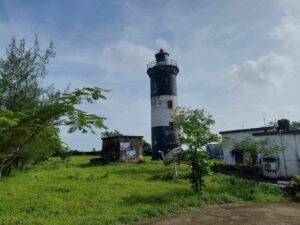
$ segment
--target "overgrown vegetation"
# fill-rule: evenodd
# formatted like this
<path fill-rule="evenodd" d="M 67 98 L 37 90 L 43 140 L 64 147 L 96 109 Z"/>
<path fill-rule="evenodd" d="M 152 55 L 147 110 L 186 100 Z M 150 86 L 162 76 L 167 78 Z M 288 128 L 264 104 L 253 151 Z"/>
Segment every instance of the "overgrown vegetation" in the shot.
<path fill-rule="evenodd" d="M 187 108 L 178 108 L 175 112 L 173 116 L 174 125 L 178 128 L 179 133 L 178 138 L 178 144 L 183 147 L 187 147 L 187 150 L 182 152 L 179 160 L 186 162 L 191 166 L 191 171 L 188 177 L 192 185 L 192 189 L 197 193 L 201 193 L 205 184 L 204 178 L 209 172 L 208 156 L 206 151 L 204 151 L 201 149 L 209 143 L 218 141 L 219 137 L 215 134 L 211 133 L 210 128 L 214 123 L 214 121 L 211 115 L 207 114 L 204 110 Z"/>
<path fill-rule="evenodd" d="M 148 156 L 152 155 L 152 148 L 151 144 L 146 141 L 147 140 L 143 139 L 143 154 L 144 156 Z"/>
<path fill-rule="evenodd" d="M 189 210 L 193 207 L 206 207 L 213 204 L 252 201 L 278 201 L 287 200 L 278 187 L 270 184 L 258 184 L 254 182 L 231 176 L 217 174 L 205 177 L 206 187 L 201 195 L 196 194 L 190 187 L 189 181 L 182 179 L 174 179 L 167 174 L 172 170 L 172 165 L 165 167 L 161 161 L 153 161 L 146 157 L 143 164 L 113 163 L 103 166 L 94 166 L 89 164 L 90 156 L 74 156 L 63 162 L 58 158 L 53 158 L 32 167 L 25 172 L 21 171 L 15 171 L 12 176 L 0 179 L 0 224 L 11 225 L 19 224 L 26 225 L 40 224 L 49 225 L 71 225 L 128 224 L 151 217 L 157 217 L 171 213 Z M 181 173 L 188 174 L 190 170 L 185 166 L 179 166 Z"/>
<path fill-rule="evenodd" d="M 93 133 L 95 128 L 104 128 L 104 118 L 96 115 L 90 115 L 75 107 L 85 101 L 92 103 L 97 100 L 104 99 L 103 90 L 99 88 L 87 88 L 77 89 L 72 92 L 65 92 L 55 91 L 52 86 L 47 87 L 43 87 L 41 82 L 45 77 L 47 73 L 46 65 L 48 64 L 50 58 L 55 56 L 53 42 L 45 52 L 41 52 L 37 38 L 36 37 L 33 47 L 26 50 L 26 44 L 25 39 L 21 40 L 18 46 L 14 38 L 7 50 L 4 58 L 0 58 L 0 176 L 10 174 L 13 167 L 24 169 L 24 165 L 28 163 L 37 163 L 46 159 L 54 153 L 59 153 L 65 150 L 58 133 L 60 126 L 69 126 L 70 133 L 78 130 L 84 133 L 90 131 Z"/>
<path fill-rule="evenodd" d="M 269 140 L 268 138 L 264 138 L 257 141 L 251 140 L 250 138 L 246 138 L 241 141 L 235 142 L 234 143 L 234 152 L 233 154 L 239 153 L 239 154 L 243 155 L 243 157 L 244 161 L 242 166 L 244 166 L 248 169 L 253 172 L 254 176 L 256 177 L 258 172 L 261 168 L 261 163 L 258 162 L 258 156 L 261 155 L 262 159 L 267 158 L 274 157 L 277 153 L 281 151 L 281 147 L 278 145 L 270 145 Z"/>
<path fill-rule="evenodd" d="M 45 105 L 51 102 L 54 102 L 60 94 L 60 91 L 55 90 L 53 86 L 42 86 L 42 83 L 46 77 L 47 73 L 47 65 L 52 57 L 53 59 L 55 55 L 53 42 L 50 42 L 49 47 L 44 51 L 41 50 L 39 44 L 37 37 L 36 37 L 32 47 L 26 49 L 26 39 L 21 39 L 18 45 L 14 37 L 6 50 L 5 56 L 0 58 L 0 109 L 6 109 L 15 112 L 32 109 L 37 106 Z"/>
<path fill-rule="evenodd" d="M 107 131 L 101 132 L 101 137 L 104 138 L 116 136 L 120 136 L 123 135 L 121 132 L 115 129 L 116 130 L 111 131 L 105 130 Z"/>
<path fill-rule="evenodd" d="M 73 92 L 64 95 L 54 104 L 49 104 L 45 106 L 36 107 L 33 109 L 20 112 L 14 112 L 7 110 L 0 110 L 0 151 L 0 175 L 9 175 L 13 166 L 18 165 L 20 161 L 24 164 L 24 155 L 29 157 L 32 159 L 37 159 L 37 154 L 39 151 L 43 151 L 43 157 L 45 157 L 47 152 L 47 147 L 59 150 L 62 142 L 58 136 L 56 131 L 57 127 L 65 125 L 70 127 L 69 131 L 72 132 L 78 130 L 84 133 L 90 131 L 93 133 L 95 128 L 100 128 L 104 127 L 104 118 L 94 115 L 88 114 L 76 108 L 75 106 L 86 100 L 90 102 L 103 98 L 101 89 L 97 88 L 84 88 L 82 89 L 78 89 Z"/>
<path fill-rule="evenodd" d="M 299 175 L 295 175 L 290 181 L 288 184 L 285 188 L 285 189 L 287 192 L 289 194 L 293 196 L 298 198 L 299 201 L 300 199 L 300 177 Z"/>

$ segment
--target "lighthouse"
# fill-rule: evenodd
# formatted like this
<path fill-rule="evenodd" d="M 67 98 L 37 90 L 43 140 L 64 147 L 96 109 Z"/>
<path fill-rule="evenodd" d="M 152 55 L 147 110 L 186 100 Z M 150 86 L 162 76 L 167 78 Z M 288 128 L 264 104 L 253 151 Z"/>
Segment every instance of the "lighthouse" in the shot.
<path fill-rule="evenodd" d="M 169 151 L 176 147 L 176 129 L 173 125 L 172 119 L 172 115 L 178 104 L 177 99 L 177 93 L 176 78 L 179 71 L 176 61 L 169 58 L 169 54 L 162 49 L 155 55 L 156 60 L 151 62 L 147 64 L 147 74 L 149 75 L 151 84 L 151 122 L 152 144 L 152 159 L 162 159 L 162 154 L 166 155 Z"/>

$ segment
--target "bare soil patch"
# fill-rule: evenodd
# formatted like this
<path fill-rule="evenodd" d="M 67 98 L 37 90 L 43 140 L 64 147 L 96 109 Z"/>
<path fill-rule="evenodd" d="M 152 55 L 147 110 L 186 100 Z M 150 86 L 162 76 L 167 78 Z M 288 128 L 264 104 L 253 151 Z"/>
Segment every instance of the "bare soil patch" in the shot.
<path fill-rule="evenodd" d="M 223 205 L 217 208 L 204 209 L 189 213 L 178 215 L 173 218 L 168 218 L 160 220 L 143 223 L 146 225 L 216 225 L 300 225 L 300 203 L 286 202 L 281 202 L 279 203 L 261 203 L 243 204 Z"/>

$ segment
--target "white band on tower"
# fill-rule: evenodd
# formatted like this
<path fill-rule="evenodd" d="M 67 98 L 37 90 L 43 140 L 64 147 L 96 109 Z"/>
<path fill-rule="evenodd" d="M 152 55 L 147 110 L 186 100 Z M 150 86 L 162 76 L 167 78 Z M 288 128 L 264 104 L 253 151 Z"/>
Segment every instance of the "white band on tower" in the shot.
<path fill-rule="evenodd" d="M 170 122 L 172 122 L 172 115 L 175 109 L 177 108 L 178 104 L 177 100 L 177 96 L 171 95 L 162 95 L 160 96 L 155 96 L 151 98 L 151 127 L 166 126 L 170 126 Z"/>

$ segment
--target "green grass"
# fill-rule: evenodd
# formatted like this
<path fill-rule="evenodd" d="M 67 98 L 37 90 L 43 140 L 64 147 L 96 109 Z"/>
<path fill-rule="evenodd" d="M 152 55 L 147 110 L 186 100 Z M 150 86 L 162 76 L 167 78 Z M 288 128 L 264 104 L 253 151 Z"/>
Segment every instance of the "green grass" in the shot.
<path fill-rule="evenodd" d="M 88 164 L 91 157 L 85 156 L 71 157 L 70 162 L 63 162 L 55 158 L 22 172 L 14 171 L 11 177 L 0 178 L 0 224 L 11 225 L 38 224 L 85 225 L 94 224 L 117 224 L 132 223 L 146 218 L 159 216 L 191 209 L 193 207 L 203 207 L 214 204 L 233 202 L 256 201 L 275 201 L 288 200 L 282 194 L 278 188 L 268 184 L 255 184 L 254 182 L 231 176 L 215 174 L 207 178 L 207 187 L 202 195 L 198 195 L 193 192 L 187 180 L 181 179 L 176 180 L 168 179 L 167 174 L 172 171 L 172 166 L 165 167 L 162 162 L 152 161 L 147 157 L 146 163 L 135 164 L 123 163 L 114 163 L 106 165 L 92 166 Z M 181 173 L 187 172 L 187 167 L 178 167 Z"/>

